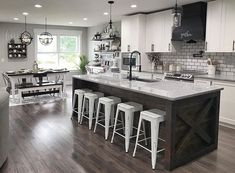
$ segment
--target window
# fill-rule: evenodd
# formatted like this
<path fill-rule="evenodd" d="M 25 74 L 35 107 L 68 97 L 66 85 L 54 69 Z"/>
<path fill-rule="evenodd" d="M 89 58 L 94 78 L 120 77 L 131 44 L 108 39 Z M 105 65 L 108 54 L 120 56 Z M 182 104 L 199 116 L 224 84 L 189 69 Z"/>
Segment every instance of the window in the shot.
<path fill-rule="evenodd" d="M 56 33 L 51 32 L 53 36 L 53 42 L 49 45 L 46 46 L 41 44 L 39 40 L 39 36 L 41 32 L 38 31 L 36 35 L 37 35 L 36 44 L 36 55 L 39 68 L 51 69 L 62 68 L 66 68 L 70 70 L 76 70 L 80 60 L 79 61 L 80 49 L 80 33 L 72 33 L 66 34 L 66 31 L 61 31 L 61 33 L 58 29 L 57 33 L 55 32 Z"/>

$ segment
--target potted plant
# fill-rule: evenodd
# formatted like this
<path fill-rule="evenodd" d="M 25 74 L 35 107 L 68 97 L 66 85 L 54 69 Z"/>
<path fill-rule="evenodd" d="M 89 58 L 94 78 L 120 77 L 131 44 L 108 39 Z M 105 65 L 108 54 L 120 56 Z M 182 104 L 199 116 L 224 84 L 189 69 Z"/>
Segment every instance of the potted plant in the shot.
<path fill-rule="evenodd" d="M 86 56 L 84 55 L 82 55 L 78 58 L 80 58 L 80 62 L 78 66 L 78 70 L 79 70 L 81 74 L 85 74 L 86 72 L 86 66 L 89 62 Z"/>

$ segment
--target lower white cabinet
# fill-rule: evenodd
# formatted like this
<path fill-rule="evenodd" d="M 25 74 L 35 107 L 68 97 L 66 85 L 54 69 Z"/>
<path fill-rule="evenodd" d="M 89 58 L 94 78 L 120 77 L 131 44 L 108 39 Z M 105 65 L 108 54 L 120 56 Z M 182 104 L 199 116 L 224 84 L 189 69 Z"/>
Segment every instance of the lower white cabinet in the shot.
<path fill-rule="evenodd" d="M 235 126 L 235 82 L 220 81 L 216 80 L 204 79 L 195 79 L 194 82 L 195 84 L 200 85 L 204 85 L 205 87 L 210 86 L 216 86 L 224 88 L 225 89 L 221 91 L 220 104 L 220 122 L 230 124 Z"/>
<path fill-rule="evenodd" d="M 214 81 L 213 80 L 212 85 L 225 88 L 221 92 L 220 110 L 220 121 L 223 122 L 230 124 L 235 125 L 235 82 L 226 82 Z"/>

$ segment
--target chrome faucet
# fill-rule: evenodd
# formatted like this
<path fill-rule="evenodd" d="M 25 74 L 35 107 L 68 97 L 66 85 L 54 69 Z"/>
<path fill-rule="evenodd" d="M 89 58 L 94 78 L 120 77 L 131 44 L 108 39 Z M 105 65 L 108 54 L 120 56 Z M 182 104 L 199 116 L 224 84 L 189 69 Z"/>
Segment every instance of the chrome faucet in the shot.
<path fill-rule="evenodd" d="M 133 56 L 134 54 L 138 54 L 139 56 L 139 61 L 135 61 L 137 62 L 135 63 L 139 62 L 138 66 L 137 63 L 136 66 L 138 67 L 138 71 L 141 72 L 141 53 L 138 51 L 135 51 L 131 52 L 131 53 L 129 61 L 129 79 L 131 82 L 132 78 L 132 64 L 133 66 L 132 62 Z"/>

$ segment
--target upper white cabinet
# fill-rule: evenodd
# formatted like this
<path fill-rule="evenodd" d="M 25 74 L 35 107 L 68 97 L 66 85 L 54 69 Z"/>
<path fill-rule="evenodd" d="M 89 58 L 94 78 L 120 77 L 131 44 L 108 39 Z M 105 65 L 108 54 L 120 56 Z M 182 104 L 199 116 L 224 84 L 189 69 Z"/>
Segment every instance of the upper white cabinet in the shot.
<path fill-rule="evenodd" d="M 171 52 L 172 50 L 171 40 L 172 32 L 173 19 L 172 18 L 171 10 L 166 10 L 168 11 L 159 12 L 147 15 L 146 20 L 146 43 L 145 48 L 146 52 Z"/>
<path fill-rule="evenodd" d="M 206 44 L 205 48 L 207 52 L 234 52 L 235 50 L 235 24 L 234 20 L 235 16 L 235 1 L 233 0 L 217 0 L 208 3 L 207 15 L 207 19 L 206 40 Z"/>
<path fill-rule="evenodd" d="M 223 1 L 222 20 L 222 31 L 221 29 L 222 35 L 222 50 L 225 52 L 234 52 L 235 50 L 235 0 L 225 0 Z"/>
<path fill-rule="evenodd" d="M 130 52 L 136 50 L 141 51 L 139 52 L 144 52 L 145 39 L 146 25 L 146 15 L 140 14 L 137 15 L 129 16 L 123 19 L 122 22 L 122 27 L 121 42 L 122 40 L 121 51 L 124 52 Z"/>

